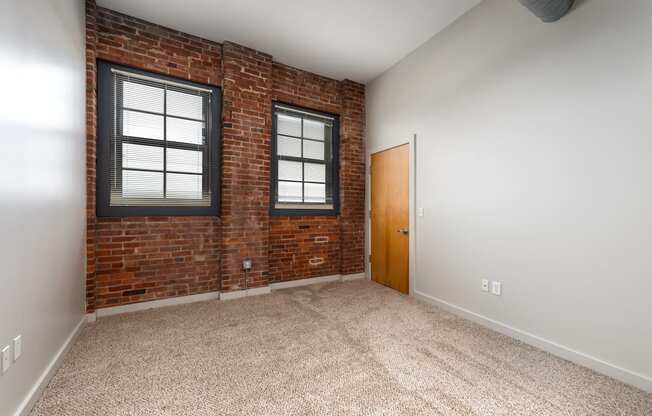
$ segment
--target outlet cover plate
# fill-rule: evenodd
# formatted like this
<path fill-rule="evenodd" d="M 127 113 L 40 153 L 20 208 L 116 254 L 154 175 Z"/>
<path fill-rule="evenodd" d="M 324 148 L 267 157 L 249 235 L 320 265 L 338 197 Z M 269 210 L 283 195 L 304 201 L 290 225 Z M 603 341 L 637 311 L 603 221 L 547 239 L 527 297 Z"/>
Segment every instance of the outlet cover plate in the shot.
<path fill-rule="evenodd" d="M 502 283 L 498 281 L 493 281 L 492 284 L 491 291 L 493 295 L 500 296 L 502 293 Z"/>
<path fill-rule="evenodd" d="M 7 372 L 11 366 L 11 360 L 10 358 L 11 350 L 9 346 L 5 346 L 1 351 L 0 353 L 1 359 L 1 373 L 3 374 Z"/>
<path fill-rule="evenodd" d="M 19 335 L 13 339 L 14 361 L 14 362 L 18 360 L 22 354 L 22 337 L 23 336 Z"/>
<path fill-rule="evenodd" d="M 482 279 L 481 282 L 481 287 L 482 291 L 487 292 L 489 292 L 489 280 L 487 279 Z"/>

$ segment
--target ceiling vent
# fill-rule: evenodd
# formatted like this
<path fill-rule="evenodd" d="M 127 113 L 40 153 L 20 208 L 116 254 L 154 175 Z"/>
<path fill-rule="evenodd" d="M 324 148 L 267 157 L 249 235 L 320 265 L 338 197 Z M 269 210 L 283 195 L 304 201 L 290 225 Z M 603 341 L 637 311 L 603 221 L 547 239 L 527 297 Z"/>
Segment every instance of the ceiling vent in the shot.
<path fill-rule="evenodd" d="M 521 3 L 544 22 L 553 22 L 558 20 L 568 13 L 574 2 L 574 0 L 519 0 Z"/>

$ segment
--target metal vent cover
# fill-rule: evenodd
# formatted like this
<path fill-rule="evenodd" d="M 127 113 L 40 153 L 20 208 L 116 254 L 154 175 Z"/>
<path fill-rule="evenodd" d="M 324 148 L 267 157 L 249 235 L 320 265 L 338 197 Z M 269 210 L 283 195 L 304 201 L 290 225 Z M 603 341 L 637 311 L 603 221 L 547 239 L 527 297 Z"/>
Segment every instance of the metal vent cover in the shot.
<path fill-rule="evenodd" d="M 544 22 L 554 22 L 560 19 L 565 15 L 566 15 L 573 5 L 574 0 L 519 0 L 521 4 L 528 8 L 529 10 Z"/>

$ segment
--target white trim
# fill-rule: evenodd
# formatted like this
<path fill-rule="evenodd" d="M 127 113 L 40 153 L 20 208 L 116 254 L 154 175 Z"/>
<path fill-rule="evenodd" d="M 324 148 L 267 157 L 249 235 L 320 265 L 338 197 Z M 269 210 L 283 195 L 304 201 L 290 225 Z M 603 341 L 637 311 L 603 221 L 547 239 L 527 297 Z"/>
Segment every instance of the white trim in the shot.
<path fill-rule="evenodd" d="M 249 296 L 263 295 L 271 293 L 270 286 L 265 286 L 261 287 L 227 292 L 222 292 L 220 295 L 220 300 L 225 301 L 242 298 Z"/>
<path fill-rule="evenodd" d="M 155 82 L 161 84 L 170 85 L 192 90 L 209 93 L 212 93 L 212 90 L 200 87 L 179 82 L 175 82 L 168 79 L 161 78 L 149 76 L 142 74 L 120 70 L 115 68 L 111 68 L 111 72 L 131 78 L 139 79 L 149 81 Z"/>
<path fill-rule="evenodd" d="M 362 273 L 358 273 L 343 275 L 341 277 L 341 281 L 344 282 L 356 280 L 360 279 L 364 279 L 367 277 L 365 272 L 360 272 Z"/>
<path fill-rule="evenodd" d="M 246 297 L 247 295 L 247 290 L 238 290 L 234 291 L 224 292 L 220 293 L 220 299 L 221 301 L 225 301 L 237 299 Z"/>
<path fill-rule="evenodd" d="M 95 313 L 97 318 L 151 309 L 169 306 L 212 300 L 217 300 L 221 297 L 219 292 L 209 292 L 193 295 L 176 297 L 136 303 L 112 307 L 98 309 Z"/>
<path fill-rule="evenodd" d="M 305 286 L 309 285 L 326 283 L 333 282 L 341 280 L 342 276 L 338 275 L 329 275 L 327 276 L 321 276 L 310 278 L 304 278 L 295 280 L 273 283 L 269 284 L 271 290 L 275 290 L 291 288 Z"/>
<path fill-rule="evenodd" d="M 408 272 L 409 286 L 408 290 L 410 295 L 414 295 L 416 285 L 417 267 L 416 257 L 417 255 L 416 239 L 417 233 L 416 215 L 417 207 L 416 200 L 417 202 L 417 174 L 416 176 L 417 168 L 416 164 L 417 158 L 417 149 L 416 145 L 417 135 L 413 134 L 409 141 L 409 190 L 408 195 L 409 201 L 408 205 L 409 213 L 409 234 L 408 261 L 409 267 Z"/>
<path fill-rule="evenodd" d="M 324 119 L 330 121 L 334 121 L 335 117 L 331 116 L 327 116 L 323 114 L 319 114 L 295 108 L 289 106 L 285 106 L 279 103 L 275 104 L 275 108 L 281 109 L 286 111 L 298 113 L 318 118 Z"/>
<path fill-rule="evenodd" d="M 63 344 L 57 352 L 50 363 L 33 386 L 14 414 L 16 416 L 28 416 L 50 381 L 60 366 L 64 357 L 65 357 L 79 335 L 86 322 L 86 316 L 84 316 L 76 326 Z"/>
<path fill-rule="evenodd" d="M 366 156 L 365 195 L 366 202 L 365 219 L 365 256 L 364 260 L 366 273 L 371 280 L 371 266 L 369 259 L 371 252 L 371 218 L 370 214 L 371 208 L 371 157 L 375 154 L 405 145 L 409 146 L 409 160 L 408 167 L 409 183 L 408 187 L 409 235 L 408 261 L 409 267 L 409 294 L 413 296 L 416 283 L 416 263 L 417 247 L 416 239 L 417 227 L 416 206 L 417 196 L 417 165 L 417 136 L 416 133 L 405 140 L 398 143 L 391 144 L 370 150 Z"/>
<path fill-rule="evenodd" d="M 247 296 L 253 296 L 269 294 L 271 293 L 271 288 L 268 286 L 264 286 L 262 287 L 252 288 L 247 290 Z"/>
<path fill-rule="evenodd" d="M 88 313 L 85 315 L 86 319 L 87 322 L 90 323 L 96 322 L 97 318 L 97 313 L 95 312 L 91 313 Z"/>
<path fill-rule="evenodd" d="M 418 299 L 434 305 L 503 334 L 514 338 L 567 360 L 641 389 L 648 392 L 652 392 L 652 378 L 642 374 L 626 369 L 587 354 L 546 339 L 484 316 L 453 304 L 418 291 L 414 291 L 414 296 Z"/>

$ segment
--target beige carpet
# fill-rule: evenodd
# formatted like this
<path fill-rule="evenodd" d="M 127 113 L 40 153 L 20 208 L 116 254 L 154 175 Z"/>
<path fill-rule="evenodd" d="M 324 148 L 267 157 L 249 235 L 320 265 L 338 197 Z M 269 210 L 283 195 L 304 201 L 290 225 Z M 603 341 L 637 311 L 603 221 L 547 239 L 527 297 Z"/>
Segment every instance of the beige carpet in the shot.
<path fill-rule="evenodd" d="M 284 290 L 268 295 L 224 302 L 205 302 L 106 318 L 87 326 L 34 410 L 33 415 L 53 416 L 76 415 L 509 415 L 652 415 L 652 396 L 488 330 L 366 280 Z"/>

